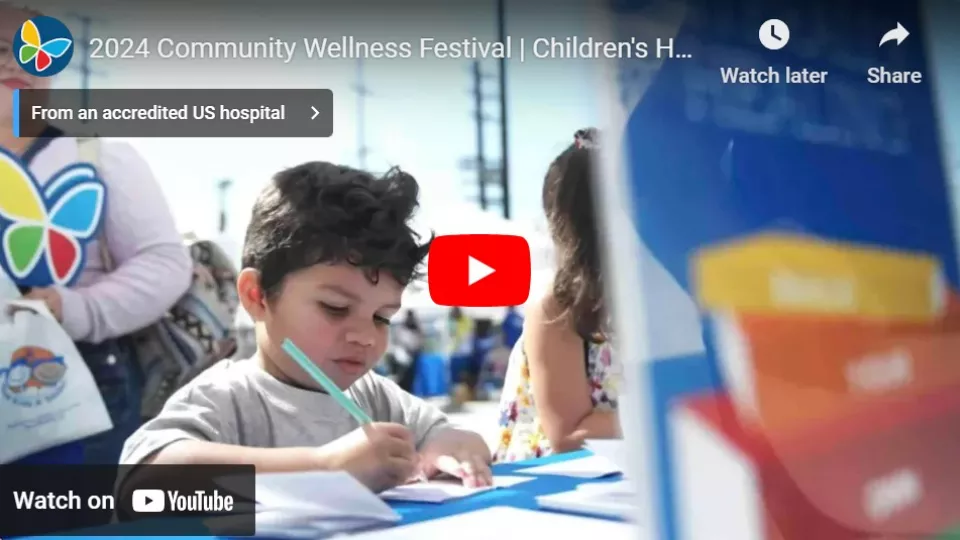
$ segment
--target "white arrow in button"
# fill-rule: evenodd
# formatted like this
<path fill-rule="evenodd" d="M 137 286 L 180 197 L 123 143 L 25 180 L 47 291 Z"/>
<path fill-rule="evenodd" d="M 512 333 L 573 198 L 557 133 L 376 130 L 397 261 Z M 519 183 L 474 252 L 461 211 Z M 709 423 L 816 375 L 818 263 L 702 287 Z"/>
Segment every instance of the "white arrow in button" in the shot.
<path fill-rule="evenodd" d="M 468 257 L 468 286 L 470 286 L 495 272 L 495 270 L 489 266 L 472 257 Z"/>
<path fill-rule="evenodd" d="M 909 36 L 909 32 L 898 22 L 896 28 L 885 33 L 880 42 L 879 46 L 883 46 L 887 41 L 896 40 L 898 46 Z"/>
<path fill-rule="evenodd" d="M 313 110 L 313 116 L 311 117 L 311 121 L 312 120 L 316 119 L 320 112 L 316 107 L 312 106 L 311 105 L 312 112 Z"/>

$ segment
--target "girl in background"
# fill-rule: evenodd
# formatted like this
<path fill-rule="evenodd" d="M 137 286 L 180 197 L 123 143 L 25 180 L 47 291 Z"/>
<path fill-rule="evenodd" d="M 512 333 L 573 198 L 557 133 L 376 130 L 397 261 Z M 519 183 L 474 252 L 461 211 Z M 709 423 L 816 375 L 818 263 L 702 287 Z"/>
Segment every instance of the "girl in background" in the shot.
<path fill-rule="evenodd" d="M 586 439 L 618 438 L 620 433 L 616 411 L 618 372 L 613 360 L 604 294 L 594 200 L 595 129 L 577 131 L 573 144 L 557 157 L 548 169 L 543 188 L 543 205 L 558 256 L 557 272 L 548 293 L 528 309 L 521 336 L 512 350 L 500 405 L 500 442 L 494 458 L 498 461 L 516 461 L 579 449 Z"/>

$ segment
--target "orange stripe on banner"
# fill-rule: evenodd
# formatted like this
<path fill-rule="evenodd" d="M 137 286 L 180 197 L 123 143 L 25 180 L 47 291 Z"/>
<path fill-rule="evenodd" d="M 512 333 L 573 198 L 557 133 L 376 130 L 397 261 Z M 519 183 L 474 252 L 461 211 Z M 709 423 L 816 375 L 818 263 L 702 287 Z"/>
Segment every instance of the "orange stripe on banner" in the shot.
<path fill-rule="evenodd" d="M 749 314 L 732 315 L 722 322 L 717 316 L 717 352 L 722 366 L 729 375 L 729 385 L 738 403 L 752 409 L 768 430 L 788 430 L 826 417 L 846 414 L 880 396 L 898 396 L 907 399 L 947 386 L 960 384 L 960 303 L 951 301 L 946 317 L 932 324 L 887 323 L 812 316 L 769 316 Z"/>

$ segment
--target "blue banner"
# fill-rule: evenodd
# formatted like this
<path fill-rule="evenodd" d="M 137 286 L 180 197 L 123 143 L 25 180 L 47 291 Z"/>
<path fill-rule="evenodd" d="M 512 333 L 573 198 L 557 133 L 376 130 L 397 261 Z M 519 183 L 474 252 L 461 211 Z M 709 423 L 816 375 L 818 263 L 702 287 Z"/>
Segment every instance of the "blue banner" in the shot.
<path fill-rule="evenodd" d="M 699 308 L 702 323 L 681 330 L 704 340 L 705 352 L 677 357 L 643 359 L 641 380 L 649 382 L 641 415 L 650 415 L 658 539 L 852 538 L 861 533 L 935 536 L 960 523 L 960 512 L 935 512 L 931 493 L 947 493 L 927 477 L 940 471 L 936 455 L 903 454 L 850 481 L 820 478 L 839 463 L 864 463 L 859 447 L 913 435 L 920 441 L 934 420 L 954 414 L 946 394 L 960 391 L 960 378 L 946 371 L 946 348 L 934 350 L 952 328 L 951 306 L 960 283 L 949 186 L 944 169 L 933 75 L 924 46 L 927 36 L 917 2 L 707 0 L 673 2 L 614 0 L 614 40 L 645 40 L 650 56 L 619 59 L 616 88 L 627 117 L 622 136 L 632 220 L 644 248 Z M 888 350 L 906 351 L 897 364 L 888 354 L 884 366 L 901 366 L 902 386 L 854 393 L 850 366 L 870 352 L 887 354 Z M 647 321 L 663 317 L 647 278 L 640 278 L 634 294 L 616 294 L 618 301 L 640 303 Z M 900 414 L 903 422 L 843 443 L 841 425 L 858 425 Z M 780 48 L 767 48 L 761 38 L 775 19 L 790 30 Z M 804 396 L 794 407 L 821 407 L 806 417 L 781 406 L 775 396 Z M 640 271 L 635 261 L 616 252 L 613 271 Z M 884 400 L 905 398 L 931 409 L 907 411 Z M 923 346 L 902 337 L 902 324 L 925 335 Z M 777 346 L 800 359 L 790 365 L 777 359 Z M 810 344 L 828 333 L 838 341 L 814 350 Z M 647 344 L 664 339 L 648 328 L 638 328 Z M 819 437 L 822 446 L 800 452 L 800 441 Z"/>

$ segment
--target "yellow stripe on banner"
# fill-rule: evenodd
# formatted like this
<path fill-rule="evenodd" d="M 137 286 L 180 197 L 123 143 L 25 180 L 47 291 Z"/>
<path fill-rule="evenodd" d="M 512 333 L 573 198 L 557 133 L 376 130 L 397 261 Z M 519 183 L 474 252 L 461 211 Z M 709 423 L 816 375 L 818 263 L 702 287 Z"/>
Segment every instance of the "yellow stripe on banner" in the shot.
<path fill-rule="evenodd" d="M 743 312 L 774 313 L 807 313 L 847 315 L 888 320 L 928 321 L 935 319 L 944 311 L 947 293 L 941 268 L 937 259 L 928 255 L 823 241 L 809 237 L 778 235 L 760 235 L 744 241 L 703 249 L 694 257 L 694 282 L 698 301 L 704 309 L 730 309 Z"/>

